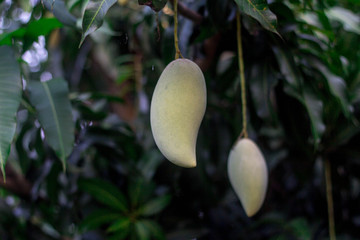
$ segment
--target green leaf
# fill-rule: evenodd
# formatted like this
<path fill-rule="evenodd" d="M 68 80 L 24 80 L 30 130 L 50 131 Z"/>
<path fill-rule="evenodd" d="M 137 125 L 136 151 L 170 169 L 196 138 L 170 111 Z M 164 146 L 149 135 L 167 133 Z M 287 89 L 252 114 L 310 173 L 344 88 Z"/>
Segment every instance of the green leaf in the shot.
<path fill-rule="evenodd" d="M 102 25 L 104 17 L 111 6 L 117 2 L 117 0 L 90 0 L 87 5 L 84 14 L 82 24 L 82 36 L 81 41 L 79 46 L 81 46 L 86 37 L 87 36 L 96 30 Z"/>
<path fill-rule="evenodd" d="M 325 130 L 325 126 L 323 122 L 322 116 L 323 110 L 323 104 L 321 100 L 317 99 L 315 95 L 308 89 L 303 89 L 303 85 L 304 83 L 301 72 L 299 70 L 290 51 L 286 49 L 280 48 L 273 48 L 274 52 L 277 59 L 280 70 L 286 80 L 284 89 L 287 94 L 295 98 L 300 102 L 301 102 L 307 111 L 310 120 L 311 128 L 312 136 L 313 134 L 315 148 L 317 147 L 319 142 L 322 135 Z"/>
<path fill-rule="evenodd" d="M 151 200 L 145 204 L 141 209 L 140 207 L 139 213 L 143 216 L 150 216 L 158 213 L 162 211 L 170 202 L 171 196 L 169 195 L 165 195 L 152 200 Z"/>
<path fill-rule="evenodd" d="M 235 0 L 240 10 L 244 13 L 254 18 L 266 29 L 270 31 L 275 33 L 280 36 L 276 29 L 277 25 L 277 20 L 276 15 L 272 12 L 270 10 L 266 0 Z"/>
<path fill-rule="evenodd" d="M 118 210 L 122 212 L 126 212 L 128 208 L 126 200 L 124 196 L 118 189 L 118 188 L 110 183 L 100 179 L 80 179 L 78 185 L 80 189 L 87 192 L 91 195 L 98 201 L 116 210 Z"/>
<path fill-rule="evenodd" d="M 10 148 L 15 134 L 16 126 L 16 117 L 17 111 L 21 101 L 22 88 L 20 70 L 19 65 L 16 59 L 13 51 L 10 47 L 6 46 L 2 46 L 0 49 L 0 166 L 5 182 L 5 172 L 4 170 L 6 162 L 10 152 Z"/>
<path fill-rule="evenodd" d="M 127 217 L 122 217 L 113 223 L 107 230 L 107 232 L 115 232 L 119 231 L 124 232 L 128 229 L 131 222 L 129 218 Z"/>
<path fill-rule="evenodd" d="M 322 119 L 323 109 L 323 105 L 322 101 L 316 98 L 315 94 L 314 94 L 309 90 L 305 91 L 304 92 L 304 101 L 301 101 L 305 107 L 308 113 L 310 119 L 311 125 L 312 134 L 314 138 L 315 142 L 315 147 L 316 149 L 320 141 L 320 139 L 325 130 L 325 126 Z"/>
<path fill-rule="evenodd" d="M 145 202 L 149 199 L 153 192 L 155 188 L 155 186 L 153 182 L 148 181 L 143 178 L 135 178 L 130 180 L 128 187 L 128 193 L 132 207 L 137 207 Z"/>
<path fill-rule="evenodd" d="M 157 12 L 164 8 L 165 4 L 166 6 L 167 0 L 138 0 L 138 4 L 141 5 L 145 5 L 150 7 L 155 11 Z"/>
<path fill-rule="evenodd" d="M 325 12 L 331 20 L 338 21 L 342 24 L 345 30 L 351 32 L 358 34 L 360 34 L 360 19 L 359 15 L 354 14 L 352 11 L 339 7 L 334 7 L 329 9 Z"/>
<path fill-rule="evenodd" d="M 38 118 L 43 129 L 48 143 L 55 151 L 57 155 L 61 160 L 63 165 L 63 169 L 66 169 L 66 159 L 72 151 L 74 142 L 74 125 L 72 117 L 72 108 L 68 96 L 69 94 L 67 82 L 61 78 L 55 79 L 45 82 L 40 82 L 30 81 L 28 84 L 29 98 L 32 104 L 37 109 Z"/>
<path fill-rule="evenodd" d="M 149 231 L 152 237 L 157 240 L 165 240 L 166 238 L 164 233 L 162 229 L 156 222 L 148 220 L 141 220 L 141 221 Z"/>
<path fill-rule="evenodd" d="M 286 223 L 286 228 L 290 228 L 289 229 L 297 239 L 311 239 L 311 232 L 308 224 L 305 219 L 300 218 L 290 221 L 287 225 Z"/>
<path fill-rule="evenodd" d="M 105 224 L 108 224 L 124 217 L 121 214 L 117 213 L 112 210 L 105 209 L 101 209 L 95 211 L 90 214 L 80 223 L 79 227 L 82 232 L 88 231 L 91 230 L 96 229 Z"/>
<path fill-rule="evenodd" d="M 23 38 L 27 37 L 34 41 L 36 41 L 39 36 L 44 35 L 44 36 L 48 35 L 51 31 L 55 29 L 60 28 L 63 26 L 56 18 L 41 18 L 41 19 L 29 23 L 27 27 L 23 28 L 20 28 L 12 32 L 0 35 L 0 45 L 12 45 L 12 39 L 15 38 Z"/>
<path fill-rule="evenodd" d="M 151 237 L 150 232 L 146 225 L 140 220 L 135 223 L 135 229 L 137 237 L 138 240 L 150 240 Z"/>
<path fill-rule="evenodd" d="M 340 102 L 344 115 L 349 118 L 350 116 L 350 108 L 349 102 L 346 96 L 346 90 L 347 92 L 346 85 L 344 79 L 332 73 L 323 65 L 319 63 L 313 65 L 322 73 L 326 80 L 326 83 L 329 89 L 331 94 Z"/>
<path fill-rule="evenodd" d="M 62 23 L 69 26 L 75 26 L 77 21 L 76 17 L 71 14 L 67 8 L 64 1 L 60 0 L 42 0 L 43 3 L 47 10 L 51 11 L 58 20 Z"/>

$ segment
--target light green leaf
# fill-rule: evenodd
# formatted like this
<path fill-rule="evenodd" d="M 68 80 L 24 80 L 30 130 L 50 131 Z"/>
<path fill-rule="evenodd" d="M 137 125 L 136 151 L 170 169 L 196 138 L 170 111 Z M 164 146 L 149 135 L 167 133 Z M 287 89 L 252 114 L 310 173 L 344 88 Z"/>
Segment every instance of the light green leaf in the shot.
<path fill-rule="evenodd" d="M 142 216 L 150 216 L 158 213 L 162 211 L 169 203 L 171 198 L 170 195 L 165 195 L 152 200 L 151 200 L 144 205 L 139 211 Z"/>
<path fill-rule="evenodd" d="M 90 0 L 87 5 L 84 14 L 82 24 L 82 36 L 81 41 L 79 47 L 82 44 L 86 37 L 87 36 L 96 30 L 102 25 L 104 17 L 111 6 L 117 2 L 117 0 Z"/>
<path fill-rule="evenodd" d="M 123 218 L 123 216 L 122 215 L 111 210 L 105 209 L 101 209 L 95 211 L 90 214 L 80 223 L 79 227 L 82 232 L 85 232 L 91 230 L 96 229 L 105 224 L 108 224 L 119 219 Z"/>
<path fill-rule="evenodd" d="M 325 12 L 331 20 L 339 21 L 343 26 L 346 31 L 352 32 L 358 34 L 360 34 L 360 16 L 355 14 L 351 11 L 350 10 L 339 7 L 334 7 L 329 9 Z"/>
<path fill-rule="evenodd" d="M 56 18 L 43 18 L 36 21 L 30 22 L 26 27 L 20 28 L 11 32 L 2 34 L 0 36 L 0 45 L 12 45 L 12 39 L 15 38 L 22 38 L 26 36 L 27 37 L 32 39 L 33 40 L 37 40 L 37 36 L 38 37 L 42 35 L 46 36 L 47 35 L 53 30 L 59 28 L 63 26 Z"/>
<path fill-rule="evenodd" d="M 87 192 L 91 195 L 98 201 L 112 208 L 121 212 L 126 212 L 128 208 L 126 200 L 124 196 L 117 188 L 117 187 L 108 182 L 104 181 L 100 179 L 80 179 L 78 184 L 79 188 Z"/>
<path fill-rule="evenodd" d="M 3 174 L 4 182 L 5 180 L 5 172 L 4 170 L 6 162 L 10 152 L 10 148 L 15 134 L 16 126 L 16 116 L 19 105 L 20 105 L 22 89 L 20 70 L 18 62 L 15 58 L 13 50 L 7 46 L 2 46 L 0 49 L 0 167 Z"/>
<path fill-rule="evenodd" d="M 270 10 L 266 0 L 235 0 L 238 6 L 241 11 L 242 12 L 254 18 L 266 29 L 270 31 L 275 33 L 280 36 L 276 29 L 277 25 L 277 20 L 276 15 L 272 12 Z"/>
<path fill-rule="evenodd" d="M 53 149 L 62 162 L 64 170 L 66 167 L 66 159 L 72 151 L 74 142 L 74 125 L 72 117 L 72 108 L 68 96 L 69 94 L 67 82 L 62 79 L 53 79 L 46 82 L 38 82 L 32 81 L 28 83 L 28 88 L 30 100 L 32 104 L 37 110 L 38 118 L 45 134 L 46 140 Z"/>

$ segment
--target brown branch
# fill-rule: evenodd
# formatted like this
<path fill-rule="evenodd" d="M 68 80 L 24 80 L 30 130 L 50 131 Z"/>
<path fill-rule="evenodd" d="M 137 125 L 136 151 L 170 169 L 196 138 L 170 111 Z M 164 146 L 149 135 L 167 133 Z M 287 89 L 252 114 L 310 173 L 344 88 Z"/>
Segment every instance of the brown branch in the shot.
<path fill-rule="evenodd" d="M 23 198 L 30 198 L 31 193 L 32 185 L 30 182 L 26 180 L 24 176 L 19 174 L 12 168 L 10 164 L 6 164 L 5 168 L 6 176 L 6 182 L 3 181 L 3 178 L 1 172 L 0 174 L 1 178 L 0 179 L 0 187 L 4 188 L 9 191 Z"/>

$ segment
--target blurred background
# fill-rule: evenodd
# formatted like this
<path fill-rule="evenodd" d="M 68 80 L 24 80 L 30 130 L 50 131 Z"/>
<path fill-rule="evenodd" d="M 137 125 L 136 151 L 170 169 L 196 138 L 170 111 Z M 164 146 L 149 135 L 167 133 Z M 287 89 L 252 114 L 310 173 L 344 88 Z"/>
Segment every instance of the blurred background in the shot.
<path fill-rule="evenodd" d="M 112 1 L 84 0 L 0 0 L 0 45 L 11 45 L 20 68 L 23 87 L 21 102 L 17 115 L 17 127 L 9 158 L 5 167 L 6 183 L 0 180 L 0 240 L 42 240 L 165 239 L 174 240 L 197 239 L 223 240 L 228 239 L 329 239 L 328 215 L 324 166 L 327 161 L 331 169 L 332 191 L 337 239 L 360 239 L 360 26 L 360 2 L 356 0 L 283 0 L 257 1 L 256 7 L 264 17 L 258 21 L 247 14 L 241 14 L 247 100 L 249 137 L 255 141 L 264 154 L 269 172 L 269 183 L 265 201 L 259 212 L 252 218 L 247 217 L 229 182 L 227 172 L 227 159 L 231 148 L 242 130 L 241 101 L 236 39 L 236 11 L 240 5 L 251 1 L 213 0 L 184 0 L 179 2 L 179 45 L 183 56 L 196 62 L 202 69 L 206 80 L 208 105 L 197 140 L 197 167 L 193 169 L 180 168 L 167 161 L 155 145 L 150 128 L 149 106 L 155 85 L 164 68 L 175 57 L 173 10 L 172 2 L 162 1 L 118 0 L 98 22 L 100 28 L 86 37 L 80 47 L 85 9 L 92 3 L 108 3 Z M 67 166 L 64 172 L 59 156 L 49 139 L 44 123 L 54 121 L 40 113 L 34 99 L 36 85 L 29 82 L 45 82 L 52 79 L 67 84 L 66 93 L 70 102 L 69 113 L 73 122 L 68 142 L 74 141 L 65 160 Z M 266 19 L 273 19 L 277 19 L 266 26 Z"/>

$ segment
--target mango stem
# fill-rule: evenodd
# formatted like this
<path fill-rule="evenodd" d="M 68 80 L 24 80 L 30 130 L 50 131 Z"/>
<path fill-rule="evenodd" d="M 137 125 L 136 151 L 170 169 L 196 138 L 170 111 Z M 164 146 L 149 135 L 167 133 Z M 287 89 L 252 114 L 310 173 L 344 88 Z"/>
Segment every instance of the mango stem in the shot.
<path fill-rule="evenodd" d="M 246 105 L 246 89 L 244 71 L 244 64 L 242 46 L 241 25 L 240 16 L 240 12 L 238 11 L 236 16 L 237 24 L 237 37 L 238 55 L 238 59 L 240 74 L 240 78 L 242 105 L 242 111 L 243 129 L 242 131 L 244 138 L 248 138 L 247 127 L 247 123 L 246 110 L 247 112 Z"/>

